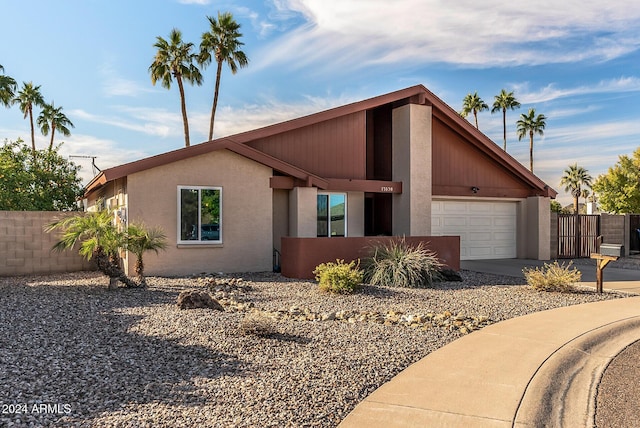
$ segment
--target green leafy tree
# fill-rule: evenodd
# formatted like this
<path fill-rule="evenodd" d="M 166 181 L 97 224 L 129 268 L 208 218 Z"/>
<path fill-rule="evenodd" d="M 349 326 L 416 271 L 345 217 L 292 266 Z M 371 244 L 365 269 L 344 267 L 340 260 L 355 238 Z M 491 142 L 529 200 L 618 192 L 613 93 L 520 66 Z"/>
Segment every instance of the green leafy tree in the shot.
<path fill-rule="evenodd" d="M 55 107 L 53 102 L 50 104 L 45 103 L 40 114 L 37 119 L 37 123 L 41 131 L 44 136 L 51 134 L 49 146 L 49 150 L 53 149 L 54 138 L 56 130 L 57 130 L 65 136 L 67 137 L 71 135 L 69 128 L 75 126 L 73 124 L 62 111 L 62 107 Z"/>
<path fill-rule="evenodd" d="M 17 84 L 14 78 L 4 74 L 4 67 L 0 64 L 0 72 L 3 72 L 0 75 L 0 104 L 8 108 L 10 107 L 14 98 L 14 94 L 17 87 Z"/>
<path fill-rule="evenodd" d="M 550 203 L 550 208 L 551 212 L 560 213 L 564 212 L 563 211 L 563 208 L 561 204 L 557 201 L 555 200 L 551 200 Z"/>
<path fill-rule="evenodd" d="M 467 94 L 463 100 L 463 108 L 460 114 L 465 118 L 470 114 L 468 113 L 473 113 L 475 120 L 475 125 L 477 129 L 479 129 L 477 116 L 478 112 L 484 111 L 489 109 L 489 107 L 478 95 L 477 91 L 472 95 L 471 93 Z"/>
<path fill-rule="evenodd" d="M 144 287 L 146 286 L 146 279 L 144 275 L 144 269 L 143 254 L 148 251 L 153 251 L 157 253 L 161 250 L 166 249 L 167 245 L 166 236 L 162 230 L 158 228 L 150 228 L 148 229 L 141 225 L 135 224 L 130 224 L 127 229 L 127 250 L 133 253 L 136 257 L 135 271 L 138 277 L 138 284 Z"/>
<path fill-rule="evenodd" d="M 513 92 L 509 92 L 507 93 L 505 89 L 502 89 L 500 93 L 494 97 L 494 102 L 490 113 L 494 113 L 498 111 L 502 111 L 503 119 L 503 150 L 507 150 L 507 143 L 506 120 L 506 113 L 507 109 L 513 110 L 520 107 L 520 103 L 516 99 Z"/>
<path fill-rule="evenodd" d="M 207 16 L 210 26 L 209 31 L 202 34 L 200 49 L 199 63 L 204 67 L 208 66 L 212 61 L 216 61 L 217 67 L 213 103 L 211 112 L 209 134 L 208 136 L 209 140 L 213 140 L 213 134 L 215 114 L 217 107 L 222 69 L 223 63 L 226 63 L 233 74 L 237 74 L 238 68 L 243 68 L 247 66 L 249 61 L 246 55 L 241 49 L 244 44 L 239 40 L 242 35 L 239 30 L 241 26 L 234 19 L 231 13 L 227 12 L 223 13 L 218 12 L 218 18 Z"/>
<path fill-rule="evenodd" d="M 195 63 L 198 59 L 198 55 L 192 52 L 194 45 L 183 41 L 182 34 L 179 30 L 174 28 L 171 32 L 168 40 L 158 36 L 154 46 L 157 50 L 155 57 L 149 68 L 152 84 L 155 85 L 159 80 L 164 88 L 170 89 L 174 78 L 179 90 L 185 138 L 185 147 L 190 147 L 189 129 L 186 106 L 184 87 L 184 81 L 194 84 L 202 85 L 202 75 Z"/>
<path fill-rule="evenodd" d="M 528 135 L 530 140 L 530 145 L 529 149 L 530 157 L 530 170 L 533 174 L 533 140 L 534 134 L 543 135 L 546 124 L 546 118 L 544 114 L 539 114 L 536 116 L 534 108 L 530 108 L 527 114 L 521 114 L 520 118 L 517 122 L 517 135 L 520 142 L 523 138 Z"/>
<path fill-rule="evenodd" d="M 34 153 L 21 139 L 14 142 L 6 141 L 0 148 L 0 210 L 24 211 L 62 211 L 77 209 L 76 200 L 82 193 L 82 186 L 79 174 L 80 167 L 59 154 L 60 145 L 52 150 L 38 150 Z"/>
<path fill-rule="evenodd" d="M 40 90 L 40 86 L 34 86 L 32 82 L 27 83 L 23 81 L 23 87 L 18 93 L 13 102 L 19 105 L 19 109 L 23 112 L 25 120 L 28 116 L 30 124 L 32 149 L 34 154 L 36 151 L 34 130 L 33 107 L 42 107 L 46 104 Z"/>
<path fill-rule="evenodd" d="M 585 168 L 574 163 L 574 164 L 565 169 L 559 185 L 564 186 L 564 190 L 572 195 L 574 199 L 574 213 L 579 213 L 579 199 L 582 195 L 583 186 L 587 187 L 591 187 L 593 179 L 592 177 Z"/>
<path fill-rule="evenodd" d="M 609 168 L 607 173 L 599 176 L 595 181 L 592 187 L 593 191 L 597 194 L 600 208 L 607 212 L 616 214 L 627 213 L 640 213 L 640 146 L 631 156 L 623 155 L 619 157 L 619 161 L 612 167 Z"/>

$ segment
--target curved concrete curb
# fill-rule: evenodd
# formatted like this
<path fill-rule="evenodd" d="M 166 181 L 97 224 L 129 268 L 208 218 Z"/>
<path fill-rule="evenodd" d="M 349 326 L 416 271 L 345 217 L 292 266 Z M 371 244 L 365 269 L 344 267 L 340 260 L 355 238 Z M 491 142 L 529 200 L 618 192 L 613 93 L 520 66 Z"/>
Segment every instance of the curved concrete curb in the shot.
<path fill-rule="evenodd" d="M 409 367 L 369 396 L 354 409 L 339 426 L 344 428 L 353 427 L 472 426 L 479 427 L 570 426 L 591 426 L 593 422 L 595 391 L 599 379 L 610 360 L 629 344 L 640 338 L 640 297 L 626 298 L 556 309 L 532 314 L 495 324 L 457 340 L 431 354 Z"/>
<path fill-rule="evenodd" d="M 561 347 L 545 361 L 534 375 L 526 389 L 515 416 L 513 427 L 537 426 L 569 427 L 580 426 L 588 427 L 594 425 L 597 388 L 605 369 L 616 356 L 629 345 L 638 340 L 640 336 L 640 317 L 629 318 L 587 332 Z"/>

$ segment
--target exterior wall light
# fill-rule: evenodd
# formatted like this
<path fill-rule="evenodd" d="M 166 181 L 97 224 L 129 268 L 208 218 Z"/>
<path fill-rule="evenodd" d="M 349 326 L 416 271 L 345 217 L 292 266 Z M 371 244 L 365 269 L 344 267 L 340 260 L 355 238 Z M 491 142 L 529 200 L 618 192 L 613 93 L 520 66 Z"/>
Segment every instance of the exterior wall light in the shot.
<path fill-rule="evenodd" d="M 472 188 L 471 186 L 471 191 L 475 194 L 476 192 L 477 194 L 480 189 L 478 187 L 474 186 Z"/>

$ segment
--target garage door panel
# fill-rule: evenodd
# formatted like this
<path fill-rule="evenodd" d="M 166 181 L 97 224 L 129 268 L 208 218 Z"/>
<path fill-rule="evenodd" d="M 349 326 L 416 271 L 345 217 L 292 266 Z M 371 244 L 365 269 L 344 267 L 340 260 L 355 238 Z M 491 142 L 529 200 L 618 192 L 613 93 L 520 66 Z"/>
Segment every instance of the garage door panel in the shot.
<path fill-rule="evenodd" d="M 517 254 L 516 241 L 517 217 L 517 202 L 457 201 L 434 201 L 432 205 L 432 234 L 437 235 L 460 235 L 460 255 L 462 260 L 501 258 L 515 258 Z"/>

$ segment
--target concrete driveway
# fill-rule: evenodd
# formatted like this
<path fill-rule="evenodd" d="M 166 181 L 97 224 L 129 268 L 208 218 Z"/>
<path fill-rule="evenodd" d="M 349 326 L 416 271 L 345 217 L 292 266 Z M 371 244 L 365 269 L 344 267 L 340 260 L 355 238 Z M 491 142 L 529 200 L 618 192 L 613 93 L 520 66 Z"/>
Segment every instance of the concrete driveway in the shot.
<path fill-rule="evenodd" d="M 461 269 L 480 272 L 524 278 L 522 269 L 526 267 L 533 267 L 542 266 L 550 261 L 545 261 L 522 259 L 497 259 L 495 260 L 471 260 L 461 261 Z M 616 267 L 624 264 L 621 262 L 613 262 L 604 269 L 604 289 L 611 289 L 635 293 L 640 293 L 640 258 L 635 265 L 635 259 L 624 263 L 625 266 L 635 267 L 637 269 Z M 596 270 L 595 261 L 590 259 L 575 259 L 572 264 L 582 273 L 582 281 L 580 285 L 595 287 L 596 281 Z M 572 260 L 559 260 L 560 264 L 569 262 Z"/>

